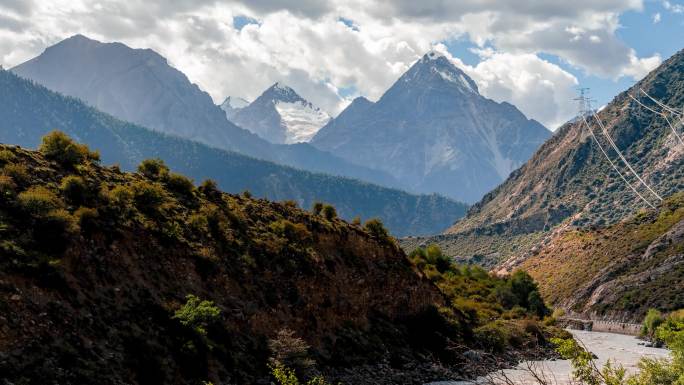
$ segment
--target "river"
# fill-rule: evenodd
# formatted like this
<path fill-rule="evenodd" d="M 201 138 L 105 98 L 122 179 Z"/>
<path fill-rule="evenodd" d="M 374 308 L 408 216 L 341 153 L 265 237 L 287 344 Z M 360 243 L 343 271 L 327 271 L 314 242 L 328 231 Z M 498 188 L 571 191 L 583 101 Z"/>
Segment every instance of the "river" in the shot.
<path fill-rule="evenodd" d="M 652 348 L 641 345 L 642 341 L 633 336 L 610 333 L 570 330 L 576 339 L 585 345 L 587 349 L 597 356 L 597 365 L 600 369 L 609 359 L 615 363 L 621 364 L 630 374 L 637 370 L 636 365 L 642 357 L 658 358 L 668 356 L 668 351 L 664 349 Z M 521 363 L 517 368 L 504 371 L 505 375 L 516 384 L 523 385 L 529 385 L 538 384 L 525 369 L 529 364 L 536 368 L 537 373 L 542 371 L 551 384 L 570 384 L 572 368 L 568 360 L 546 360 Z M 443 382 L 434 382 L 427 385 L 459 385 L 472 384 L 472 382 L 461 382 L 445 381 Z M 497 383 L 504 383 L 500 376 L 494 375 L 492 379 Z M 480 383 L 491 382 L 481 378 Z"/>

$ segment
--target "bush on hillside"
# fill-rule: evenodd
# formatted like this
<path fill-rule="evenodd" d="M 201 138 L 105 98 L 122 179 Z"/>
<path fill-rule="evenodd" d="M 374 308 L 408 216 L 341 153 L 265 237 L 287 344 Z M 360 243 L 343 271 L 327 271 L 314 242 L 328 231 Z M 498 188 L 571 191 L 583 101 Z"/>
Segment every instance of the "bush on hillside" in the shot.
<path fill-rule="evenodd" d="M 47 188 L 43 186 L 34 186 L 22 192 L 18 195 L 18 200 L 22 208 L 35 215 L 41 215 L 53 210 L 60 208 L 63 204 L 57 195 Z"/>
<path fill-rule="evenodd" d="M 183 325 L 190 328 L 203 337 L 207 335 L 207 328 L 219 320 L 221 312 L 219 308 L 215 306 L 213 302 L 208 300 L 202 300 L 194 295 L 190 294 L 186 296 L 186 303 L 176 310 L 172 318 L 178 320 Z"/>
<path fill-rule="evenodd" d="M 2 149 L 4 150 L 0 150 L 0 165 L 4 165 L 5 164 L 14 162 L 16 159 L 16 155 L 12 152 L 6 149 Z"/>
<path fill-rule="evenodd" d="M 337 216 L 337 212 L 334 206 L 327 204 L 323 206 L 322 211 L 321 211 L 324 217 L 325 218 L 330 221 L 334 220 Z"/>
<path fill-rule="evenodd" d="M 365 231 L 373 237 L 377 239 L 385 241 L 389 240 L 390 236 L 388 230 L 384 226 L 381 220 L 377 218 L 373 218 L 365 222 L 364 227 Z"/>
<path fill-rule="evenodd" d="M 67 135 L 60 131 L 53 131 L 43 137 L 39 150 L 47 158 L 57 162 L 66 167 L 72 167 L 87 161 L 99 161 L 99 154 L 96 152 L 91 152 L 87 146 L 74 141 Z"/>
<path fill-rule="evenodd" d="M 31 179 L 27 168 L 25 165 L 16 163 L 7 163 L 2 169 L 2 174 L 11 177 L 16 184 L 23 186 L 27 185 Z"/>
<path fill-rule="evenodd" d="M 167 201 L 167 196 L 166 192 L 160 184 L 143 181 L 139 181 L 131 185 L 135 206 L 142 212 L 149 214 L 156 214 L 164 203 Z"/>
<path fill-rule="evenodd" d="M 642 324 L 641 335 L 651 340 L 655 339 L 657 329 L 665 320 L 661 312 L 655 309 L 649 309 L 646 315 Z"/>
<path fill-rule="evenodd" d="M 221 192 L 219 188 L 217 182 L 212 179 L 205 179 L 201 184 L 198 189 L 206 198 L 214 202 L 221 199 Z"/>
<path fill-rule="evenodd" d="M 89 191 L 88 187 L 84 179 L 78 176 L 71 175 L 63 178 L 60 184 L 60 189 L 67 202 L 74 205 L 79 205 L 83 203 L 88 199 Z"/>
<path fill-rule="evenodd" d="M 154 180 L 160 180 L 168 175 L 169 169 L 161 159 L 157 158 L 155 159 L 146 159 L 142 161 L 138 167 L 138 172 L 148 178 Z"/>
<path fill-rule="evenodd" d="M 14 196 L 17 186 L 12 177 L 5 175 L 0 175 L 0 199 L 8 200 Z"/>
<path fill-rule="evenodd" d="M 169 190 L 181 196 L 186 199 L 192 198 L 195 190 L 195 187 L 193 181 L 183 175 L 176 173 L 169 173 L 164 180 L 165 184 Z"/>
<path fill-rule="evenodd" d="M 308 377 L 312 375 L 315 369 L 315 361 L 309 357 L 309 345 L 302 339 L 296 336 L 293 330 L 285 329 L 281 329 L 274 338 L 269 340 L 269 350 L 271 351 L 270 364 L 275 367 L 282 366 L 290 368 L 301 377 Z"/>
<path fill-rule="evenodd" d="M 314 204 L 312 206 L 312 211 L 314 215 L 320 215 L 323 209 L 324 205 L 322 202 L 314 202 Z"/>

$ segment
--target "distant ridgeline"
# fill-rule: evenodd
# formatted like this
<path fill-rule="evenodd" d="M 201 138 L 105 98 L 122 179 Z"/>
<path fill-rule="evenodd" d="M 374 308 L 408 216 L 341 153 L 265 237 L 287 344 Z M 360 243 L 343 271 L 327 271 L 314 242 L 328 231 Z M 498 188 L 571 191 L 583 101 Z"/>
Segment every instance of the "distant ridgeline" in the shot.
<path fill-rule="evenodd" d="M 316 200 L 334 204 L 342 217 L 349 219 L 359 215 L 362 219 L 379 217 L 394 235 L 439 233 L 465 213 L 466 205 L 437 195 L 416 195 L 351 179 L 307 172 L 211 147 L 192 141 L 164 134 L 122 121 L 89 107 L 80 101 L 51 91 L 30 81 L 22 79 L 8 71 L 0 71 L 0 142 L 35 148 L 43 135 L 54 129 L 59 129 L 98 150 L 104 163 L 119 164 L 124 170 L 133 170 L 144 158 L 161 158 L 171 167 L 199 181 L 208 178 L 214 178 L 224 190 L 237 193 L 247 189 L 256 196 L 277 200 L 295 200 L 301 207 L 311 207 Z"/>

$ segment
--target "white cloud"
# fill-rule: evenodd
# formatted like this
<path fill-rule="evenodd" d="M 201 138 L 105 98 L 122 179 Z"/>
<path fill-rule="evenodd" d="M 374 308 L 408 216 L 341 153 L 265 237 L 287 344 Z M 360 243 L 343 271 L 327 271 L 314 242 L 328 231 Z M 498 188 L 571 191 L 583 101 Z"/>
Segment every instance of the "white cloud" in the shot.
<path fill-rule="evenodd" d="M 538 53 L 549 53 L 590 74 L 611 78 L 623 76 L 639 77 L 661 61 L 659 56 L 640 57 L 615 35 L 621 12 L 643 9 L 642 0 L 576 0 L 572 2 L 537 0 L 514 2 L 503 0 L 423 1 L 405 0 L 305 0 L 299 1 L 277 0 L 173 0 L 165 1 L 131 0 L 127 1 L 101 0 L 95 4 L 85 0 L 59 0 L 36 2 L 25 0 L 3 0 L 0 4 L 0 65 L 12 66 L 39 54 L 45 47 L 78 32 L 103 41 L 121 41 L 135 47 L 150 47 L 160 53 L 220 102 L 227 94 L 253 99 L 274 81 L 285 82 L 334 115 L 349 101 L 339 96 L 339 89 L 354 89 L 360 94 L 375 100 L 418 58 L 436 42 L 465 37 L 480 46 L 483 62 L 469 70 L 487 96 L 516 104 L 528 115 L 551 127 L 566 118 L 572 103 L 567 92 L 577 80 L 556 65 L 539 58 Z M 237 30 L 232 24 L 235 16 L 249 17 L 259 21 Z M 674 12 L 677 5 L 666 2 L 664 6 Z"/>
<path fill-rule="evenodd" d="M 684 13 L 684 5 L 673 3 L 669 1 L 664 1 L 663 3 L 663 7 L 667 10 L 673 13 L 677 13 L 679 14 Z"/>
<path fill-rule="evenodd" d="M 448 54 L 445 47 L 437 45 L 435 49 L 442 52 L 477 82 L 480 94 L 499 102 L 506 101 L 516 106 L 525 114 L 543 123 L 549 128 L 554 130 L 575 115 L 576 111 L 575 105 L 571 101 L 576 95 L 575 89 L 578 83 L 576 78 L 558 66 L 542 59 L 533 54 L 514 54 L 497 52 L 490 49 L 478 51 L 483 60 L 475 66 L 467 66 L 460 60 Z"/>
<path fill-rule="evenodd" d="M 657 24 L 661 22 L 661 15 L 658 11 L 657 13 L 653 14 L 652 19 L 653 24 Z"/>

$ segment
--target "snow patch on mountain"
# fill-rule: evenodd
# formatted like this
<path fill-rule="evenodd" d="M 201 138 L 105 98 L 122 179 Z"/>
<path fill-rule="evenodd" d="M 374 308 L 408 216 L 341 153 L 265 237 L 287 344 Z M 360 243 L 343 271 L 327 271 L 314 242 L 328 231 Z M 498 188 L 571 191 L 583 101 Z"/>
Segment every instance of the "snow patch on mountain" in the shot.
<path fill-rule="evenodd" d="M 219 107 L 225 112 L 226 116 L 229 120 L 241 109 L 248 106 L 251 103 L 244 98 L 228 96 L 224 101 Z"/>
<path fill-rule="evenodd" d="M 290 103 L 277 101 L 274 106 L 281 118 L 281 124 L 285 129 L 285 143 L 289 144 L 301 142 L 308 142 L 331 118 L 328 114 L 318 108 L 316 108 L 310 103 L 299 101 Z"/>

